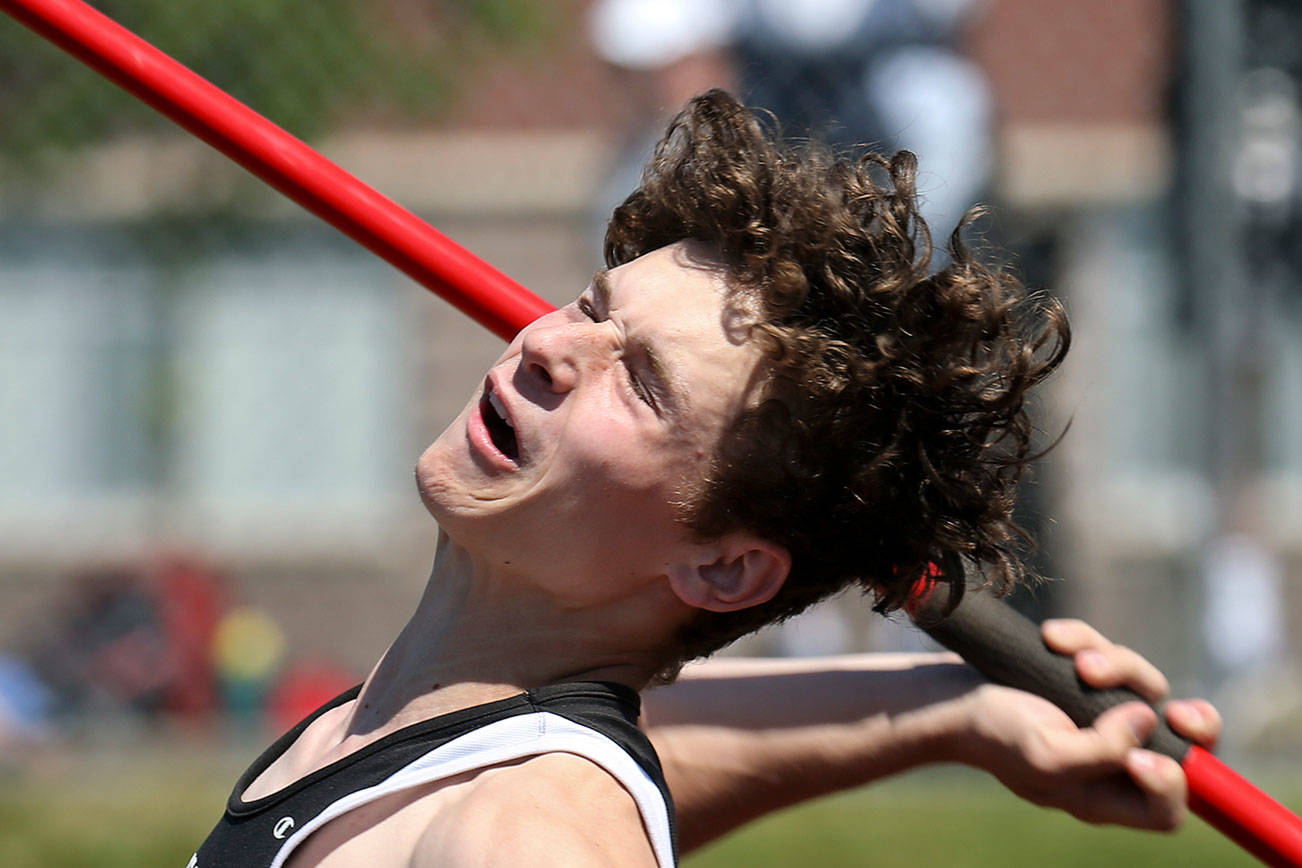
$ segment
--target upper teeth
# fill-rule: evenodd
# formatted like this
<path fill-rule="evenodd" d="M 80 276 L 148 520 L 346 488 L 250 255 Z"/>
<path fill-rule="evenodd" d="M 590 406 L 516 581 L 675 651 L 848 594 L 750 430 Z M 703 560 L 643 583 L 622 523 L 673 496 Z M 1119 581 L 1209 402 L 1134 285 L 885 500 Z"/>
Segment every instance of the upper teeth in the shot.
<path fill-rule="evenodd" d="M 498 397 L 495 393 L 490 393 L 489 398 L 490 404 L 497 413 L 508 426 L 514 428 L 503 405 Z"/>

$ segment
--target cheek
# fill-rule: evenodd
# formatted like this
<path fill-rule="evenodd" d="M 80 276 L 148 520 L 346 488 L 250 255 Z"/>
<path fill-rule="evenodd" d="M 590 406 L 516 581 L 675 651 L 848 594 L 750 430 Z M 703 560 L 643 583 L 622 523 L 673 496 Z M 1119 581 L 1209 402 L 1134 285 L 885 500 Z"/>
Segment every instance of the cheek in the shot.
<path fill-rule="evenodd" d="M 656 491 L 677 489 L 693 465 L 691 447 L 682 438 L 668 435 L 665 431 L 630 418 L 625 408 L 615 408 L 610 411 L 593 413 L 570 419 L 565 436 L 565 464 L 569 465 L 583 483 L 648 496 Z"/>
<path fill-rule="evenodd" d="M 693 451 L 683 451 L 679 445 L 661 442 L 633 441 L 617 454 L 607 450 L 596 451 L 585 456 L 579 482 L 562 508 L 573 526 L 587 528 L 594 541 L 593 551 L 602 551 L 614 546 L 625 554 L 603 554 L 606 559 L 643 563 L 660 556 L 683 535 L 681 503 L 690 496 L 699 477 Z"/>

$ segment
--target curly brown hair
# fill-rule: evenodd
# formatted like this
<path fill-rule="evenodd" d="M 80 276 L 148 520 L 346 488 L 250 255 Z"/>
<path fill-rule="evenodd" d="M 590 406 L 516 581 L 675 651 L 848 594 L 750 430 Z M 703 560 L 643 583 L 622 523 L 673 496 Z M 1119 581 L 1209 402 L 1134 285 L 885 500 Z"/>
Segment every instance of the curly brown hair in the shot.
<path fill-rule="evenodd" d="M 1000 589 L 1010 588 L 1026 574 L 1020 555 L 1025 536 L 1012 518 L 1015 488 L 1030 456 L 1033 430 L 1025 405 L 1029 390 L 1053 371 L 1067 351 L 1070 333 L 1060 304 L 1028 293 L 1012 273 L 977 262 L 959 235 L 976 215 L 970 214 L 948 242 L 949 263 L 932 271 L 930 234 L 917 209 L 915 156 L 908 152 L 846 160 L 813 143 L 797 149 L 781 143 L 778 133 L 722 90 L 696 97 L 671 123 L 637 189 L 613 214 L 605 239 L 605 259 L 611 268 L 678 240 L 694 239 L 709 246 L 724 266 L 731 289 L 758 303 L 761 321 L 752 330 L 766 352 L 764 394 L 730 424 L 702 490 L 690 498 L 682 520 L 704 539 L 743 528 L 788 548 L 793 568 L 781 591 L 766 604 L 733 613 L 701 612 L 679 638 L 682 661 L 710 653 L 747 632 L 798 613 L 811 604 L 855 582 L 874 595 L 879 611 L 896 609 L 932 563 L 940 566 L 955 604 L 963 590 L 963 565 Z"/>

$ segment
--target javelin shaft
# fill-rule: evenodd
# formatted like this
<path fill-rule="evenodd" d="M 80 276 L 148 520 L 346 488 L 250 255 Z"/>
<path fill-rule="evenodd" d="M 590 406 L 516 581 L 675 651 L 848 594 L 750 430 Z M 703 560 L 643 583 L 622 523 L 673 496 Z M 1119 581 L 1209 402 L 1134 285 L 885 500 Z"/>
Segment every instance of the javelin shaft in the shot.
<path fill-rule="evenodd" d="M 1190 809 L 1265 863 L 1276 868 L 1297 868 L 1302 865 L 1302 822 L 1286 808 L 1260 791 L 1210 753 L 1197 746 L 1192 746 L 1182 763 L 1189 786 Z"/>
<path fill-rule="evenodd" d="M 281 192 L 395 266 L 506 340 L 553 306 L 430 226 L 410 211 L 387 198 L 276 125 L 80 0 L 0 0 L 0 8 L 214 147 Z"/>

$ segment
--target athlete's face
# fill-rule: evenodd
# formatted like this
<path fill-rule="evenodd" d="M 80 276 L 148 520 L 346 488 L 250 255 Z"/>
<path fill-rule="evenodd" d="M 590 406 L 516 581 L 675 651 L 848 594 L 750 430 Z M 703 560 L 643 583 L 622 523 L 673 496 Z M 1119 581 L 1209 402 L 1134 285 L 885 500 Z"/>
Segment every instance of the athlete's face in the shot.
<path fill-rule="evenodd" d="M 459 416 L 418 460 L 417 479 L 424 502 L 449 536 L 490 565 L 555 566 L 575 580 L 608 578 L 612 571 L 648 576 L 657 573 L 690 536 L 676 519 L 679 504 L 701 479 L 725 426 L 741 410 L 753 382 L 760 351 L 746 339 L 746 316 L 726 299 L 723 275 L 690 244 L 680 242 L 599 275 L 576 301 L 535 321 L 516 337 Z"/>

